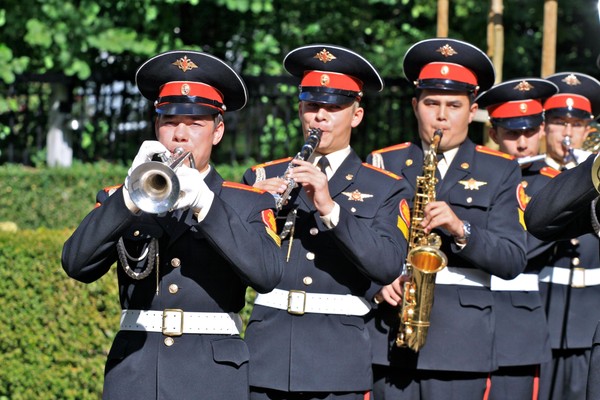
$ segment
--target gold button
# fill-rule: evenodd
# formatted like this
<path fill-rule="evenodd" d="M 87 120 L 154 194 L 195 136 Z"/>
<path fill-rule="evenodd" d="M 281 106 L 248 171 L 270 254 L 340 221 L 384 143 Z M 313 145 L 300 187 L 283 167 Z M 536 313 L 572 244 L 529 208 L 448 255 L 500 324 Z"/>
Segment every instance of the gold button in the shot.
<path fill-rule="evenodd" d="M 171 294 L 173 294 L 177 293 L 179 289 L 177 285 L 175 284 L 171 284 L 168 289 Z"/>
<path fill-rule="evenodd" d="M 315 254 L 313 252 L 309 252 L 306 254 L 306 258 L 311 261 L 315 259 Z"/>
<path fill-rule="evenodd" d="M 140 231 L 139 230 L 136 230 L 136 232 L 135 230 L 133 234 L 136 238 L 137 237 L 140 235 Z"/>
<path fill-rule="evenodd" d="M 466 200 L 467 203 L 472 203 L 473 200 L 472 197 L 468 197 Z"/>
<path fill-rule="evenodd" d="M 310 229 L 309 233 L 314 236 L 318 234 L 318 228 L 314 227 Z"/>
<path fill-rule="evenodd" d="M 309 285 L 311 285 L 313 281 L 311 277 L 309 276 L 307 276 L 303 278 L 303 283 L 308 286 Z"/>
<path fill-rule="evenodd" d="M 174 343 L 174 339 L 171 337 L 166 337 L 164 340 L 164 344 L 168 347 L 172 346 Z"/>
<path fill-rule="evenodd" d="M 572 238 L 570 241 L 570 243 L 574 246 L 575 246 L 579 245 L 579 241 L 578 238 Z"/>
<path fill-rule="evenodd" d="M 575 257 L 571 260 L 571 264 L 574 266 L 578 266 L 580 263 L 580 259 L 577 257 Z"/>
<path fill-rule="evenodd" d="M 352 213 L 356 212 L 356 208 L 352 207 L 351 210 L 351 212 L 354 212 Z"/>
<path fill-rule="evenodd" d="M 180 267 L 181 263 L 181 260 L 178 258 L 173 258 L 171 261 L 171 266 L 175 268 L 176 268 Z"/>

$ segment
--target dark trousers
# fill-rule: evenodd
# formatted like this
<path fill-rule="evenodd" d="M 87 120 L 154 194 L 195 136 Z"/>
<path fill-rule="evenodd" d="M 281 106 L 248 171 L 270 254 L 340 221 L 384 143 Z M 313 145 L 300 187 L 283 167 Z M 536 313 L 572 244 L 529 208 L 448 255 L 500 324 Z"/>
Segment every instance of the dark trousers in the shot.
<path fill-rule="evenodd" d="M 537 400 L 539 395 L 539 365 L 529 365 L 525 366 L 502 367 L 491 373 L 491 385 L 488 400 L 504 400 L 508 399 L 515 400 Z"/>
<path fill-rule="evenodd" d="M 553 359 L 549 362 L 541 365 L 540 382 L 540 400 L 586 400 L 586 386 L 590 359 L 591 349 L 567 349 L 565 350 L 553 350 Z"/>
<path fill-rule="evenodd" d="M 482 400 L 486 392 L 489 374 L 472 372 L 438 371 L 430 371 L 403 369 L 378 365 L 373 365 L 374 376 L 373 399 L 380 400 Z"/>
<path fill-rule="evenodd" d="M 250 400 L 371 400 L 370 392 L 365 393 L 351 392 L 338 393 L 320 392 L 286 392 L 263 388 L 251 387 L 250 390 Z"/>

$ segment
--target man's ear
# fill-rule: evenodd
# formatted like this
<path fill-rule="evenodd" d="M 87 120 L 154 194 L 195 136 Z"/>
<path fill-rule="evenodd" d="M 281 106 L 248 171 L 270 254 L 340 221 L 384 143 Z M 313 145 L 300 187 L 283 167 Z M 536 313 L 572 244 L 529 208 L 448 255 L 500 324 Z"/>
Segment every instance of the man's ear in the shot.
<path fill-rule="evenodd" d="M 354 128 L 358 126 L 361 122 L 364 116 L 364 109 L 361 107 L 357 107 L 354 111 L 351 124 L 352 128 Z"/>
<path fill-rule="evenodd" d="M 221 141 L 224 134 L 224 123 L 223 121 L 219 121 L 219 122 L 215 128 L 213 133 L 213 137 L 212 144 L 216 145 Z"/>

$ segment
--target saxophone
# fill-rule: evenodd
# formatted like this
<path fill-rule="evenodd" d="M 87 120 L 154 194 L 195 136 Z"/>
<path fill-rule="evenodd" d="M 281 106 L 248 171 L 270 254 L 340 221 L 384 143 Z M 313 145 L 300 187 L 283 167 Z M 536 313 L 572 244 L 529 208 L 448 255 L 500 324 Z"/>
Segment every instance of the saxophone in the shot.
<path fill-rule="evenodd" d="M 430 316 L 433 300 L 436 273 L 447 266 L 447 256 L 439 249 L 441 245 L 441 238 L 435 233 L 425 234 L 420 224 L 424 216 L 424 208 L 429 202 L 436 201 L 435 187 L 437 180 L 435 173 L 437 166 L 436 152 L 442 137 L 442 130 L 438 129 L 434 133 L 429 152 L 425 154 L 422 176 L 417 176 L 416 189 L 411 216 L 408 246 L 408 252 L 405 265 L 405 275 L 409 278 L 403 285 L 404 290 L 401 308 L 399 312 L 400 324 L 395 344 L 399 347 L 408 347 L 417 353 L 425 343 L 430 321 Z"/>

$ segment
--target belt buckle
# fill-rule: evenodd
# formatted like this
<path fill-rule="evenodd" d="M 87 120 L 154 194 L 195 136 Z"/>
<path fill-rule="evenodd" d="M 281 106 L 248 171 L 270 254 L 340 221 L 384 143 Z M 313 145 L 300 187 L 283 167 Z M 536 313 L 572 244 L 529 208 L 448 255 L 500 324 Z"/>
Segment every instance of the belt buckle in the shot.
<path fill-rule="evenodd" d="M 577 267 L 573 267 L 572 269 L 571 286 L 573 288 L 584 288 L 586 287 L 585 280 L 585 268 Z"/>
<path fill-rule="evenodd" d="M 290 290 L 288 293 L 287 312 L 294 315 L 302 315 L 305 313 L 306 297 L 306 292 L 299 290 Z"/>
<path fill-rule="evenodd" d="M 182 336 L 183 332 L 184 312 L 180 309 L 164 309 L 162 317 L 162 335 L 173 337 L 178 336 Z M 167 325 L 167 319 L 169 316 L 178 317 L 179 319 L 179 324 L 175 323 L 170 326 Z"/>

